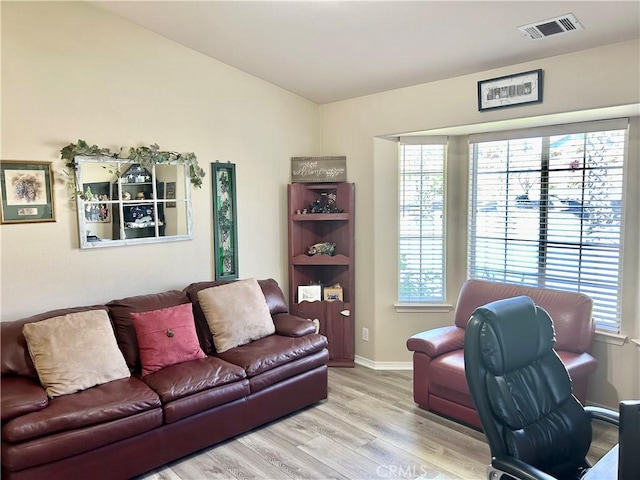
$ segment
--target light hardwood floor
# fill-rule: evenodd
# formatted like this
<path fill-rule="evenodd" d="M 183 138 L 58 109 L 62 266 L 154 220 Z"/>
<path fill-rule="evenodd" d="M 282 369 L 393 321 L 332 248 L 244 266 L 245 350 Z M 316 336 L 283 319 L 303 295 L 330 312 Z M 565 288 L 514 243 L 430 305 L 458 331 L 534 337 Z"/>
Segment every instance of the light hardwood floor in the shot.
<path fill-rule="evenodd" d="M 482 433 L 419 408 L 413 403 L 411 371 L 376 371 L 360 366 L 353 368 L 329 368 L 329 399 L 255 430 L 182 459 L 142 476 L 139 480 L 280 479 L 484 479 L 490 455 L 488 446 Z M 591 459 L 599 458 L 616 442 L 617 432 L 609 427 L 596 427 Z"/>

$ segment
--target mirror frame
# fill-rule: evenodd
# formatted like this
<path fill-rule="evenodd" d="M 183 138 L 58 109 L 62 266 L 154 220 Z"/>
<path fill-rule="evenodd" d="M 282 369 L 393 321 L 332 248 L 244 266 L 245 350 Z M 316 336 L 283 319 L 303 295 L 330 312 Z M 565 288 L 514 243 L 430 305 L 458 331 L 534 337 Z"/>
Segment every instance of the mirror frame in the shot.
<path fill-rule="evenodd" d="M 188 166 L 178 162 L 166 162 L 158 166 L 173 166 L 184 169 L 184 198 L 170 199 L 163 199 L 173 202 L 184 202 L 186 210 L 186 220 L 187 234 L 178 235 L 160 236 L 156 227 L 156 236 L 126 239 L 104 239 L 100 241 L 88 241 L 85 213 L 85 201 L 81 196 L 81 192 L 85 192 L 82 172 L 83 164 L 93 163 L 114 165 L 118 171 L 139 163 L 128 159 L 123 159 L 106 156 L 74 156 L 77 167 L 75 174 L 75 183 L 77 204 L 79 247 L 81 249 L 104 248 L 121 246 L 185 241 L 193 239 L 192 203 L 191 194 L 191 185 Z M 109 202 L 113 208 L 120 208 L 119 218 L 120 228 L 124 229 L 123 205 L 125 201 L 120 193 L 117 199 L 110 198 Z M 121 178 L 114 172 L 113 177 L 109 179 L 109 189 L 115 182 L 114 178 L 119 180 L 118 185 L 122 193 Z M 156 165 L 149 169 L 152 176 L 151 182 L 155 192 L 156 172 Z M 157 199 L 152 199 L 153 204 L 157 205 Z M 155 213 L 159 210 L 154 208 Z"/>

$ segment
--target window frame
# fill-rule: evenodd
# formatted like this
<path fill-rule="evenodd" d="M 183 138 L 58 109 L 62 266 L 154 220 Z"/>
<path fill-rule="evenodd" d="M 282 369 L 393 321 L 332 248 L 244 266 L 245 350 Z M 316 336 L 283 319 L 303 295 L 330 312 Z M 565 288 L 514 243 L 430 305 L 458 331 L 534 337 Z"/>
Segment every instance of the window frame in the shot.
<path fill-rule="evenodd" d="M 446 300 L 447 270 L 447 238 L 446 234 L 447 224 L 446 210 L 447 196 L 447 164 L 448 136 L 407 136 L 398 138 L 398 231 L 397 271 L 398 275 L 397 303 L 394 305 L 397 312 L 429 311 L 442 312 L 449 311 L 452 306 L 444 304 Z M 442 147 L 441 168 L 433 170 L 430 174 L 441 175 L 441 192 L 432 204 L 440 203 L 441 209 L 440 233 L 439 238 L 441 247 L 441 267 L 440 271 L 441 281 L 436 287 L 442 293 L 436 297 L 402 295 L 403 286 L 407 284 L 403 280 L 403 274 L 407 272 L 402 267 L 404 254 L 403 239 L 410 235 L 403 235 L 403 216 L 407 208 L 403 186 L 406 182 L 406 175 L 403 167 L 405 146 L 411 146 L 430 147 L 435 146 Z M 437 234 L 418 236 L 416 241 L 420 243 L 437 240 Z M 419 264 L 425 262 L 429 255 L 419 254 Z M 424 203 L 412 204 L 422 211 Z M 426 173 L 423 169 L 418 173 L 422 175 Z"/>
<path fill-rule="evenodd" d="M 625 247 L 626 227 L 624 217 L 627 203 L 629 156 L 630 145 L 629 141 L 630 119 L 618 119 L 597 121 L 501 132 L 477 134 L 469 136 L 468 161 L 469 178 L 468 187 L 468 195 L 469 213 L 467 221 L 467 278 L 479 278 L 473 271 L 473 258 L 472 243 L 476 237 L 473 230 L 473 226 L 476 212 L 472 208 L 477 200 L 477 192 L 474 187 L 475 145 L 485 142 L 524 139 L 538 137 L 547 142 L 541 150 L 541 155 L 539 171 L 544 173 L 545 155 L 547 163 L 547 172 L 551 170 L 548 164 L 548 155 L 551 150 L 548 140 L 554 136 L 570 134 L 589 133 L 616 130 L 623 130 L 623 147 L 621 172 L 623 177 L 616 185 L 621 189 L 620 220 L 617 254 L 617 278 L 615 323 L 606 320 L 597 323 L 598 331 L 613 336 L 619 336 L 623 328 L 624 283 L 623 268 L 625 261 Z M 550 228 L 544 220 L 548 217 L 548 212 L 541 212 L 542 225 L 537 229 L 542 241 L 541 228 Z M 581 250 L 587 244 L 581 240 L 580 247 L 571 250 Z M 581 186 L 583 192 L 586 187 L 584 183 Z M 583 266 L 581 262 L 579 267 L 582 271 Z M 544 270 L 550 264 L 545 263 Z M 573 291 L 581 291 L 579 284 L 578 289 Z"/>

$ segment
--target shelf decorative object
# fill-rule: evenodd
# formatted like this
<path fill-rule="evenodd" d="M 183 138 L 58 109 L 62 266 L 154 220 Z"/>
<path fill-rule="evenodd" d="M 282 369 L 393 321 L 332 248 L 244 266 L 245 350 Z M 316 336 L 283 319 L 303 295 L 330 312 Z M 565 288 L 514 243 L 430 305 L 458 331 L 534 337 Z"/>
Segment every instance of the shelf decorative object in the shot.
<path fill-rule="evenodd" d="M 337 301 L 335 300 L 343 301 L 343 291 L 342 286 L 338 283 L 328 287 L 324 287 L 323 292 L 323 301 Z"/>
<path fill-rule="evenodd" d="M 99 147 L 95 145 L 90 145 L 80 138 L 76 144 L 72 143 L 61 149 L 61 157 L 65 162 L 65 173 L 68 178 L 69 185 L 75 195 L 85 200 L 90 200 L 84 197 L 85 192 L 76 191 L 76 173 L 77 169 L 76 156 L 91 156 L 110 157 L 121 160 L 126 159 L 143 167 L 150 170 L 154 165 L 171 163 L 188 166 L 189 174 L 191 183 L 197 188 L 202 187 L 202 180 L 205 175 L 204 170 L 199 166 L 196 155 L 192 152 L 182 153 L 161 150 L 157 144 L 132 148 L 121 147 L 118 152 L 113 152 L 108 148 Z M 119 170 L 112 173 L 120 176 Z"/>
<path fill-rule="evenodd" d="M 108 182 L 85 183 L 84 197 L 92 203 L 85 204 L 85 222 L 92 223 L 98 222 L 103 223 L 107 223 L 111 221 L 111 203 L 109 202 L 110 198 L 110 183 Z"/>
<path fill-rule="evenodd" d="M 322 286 L 318 284 L 314 285 L 302 285 L 298 286 L 298 303 L 305 301 L 313 302 L 322 300 Z"/>
<path fill-rule="evenodd" d="M 215 162 L 211 164 L 212 172 L 213 204 L 215 267 L 215 280 L 221 280 L 238 279 L 237 219 L 235 164 Z"/>
<path fill-rule="evenodd" d="M 307 255 L 311 256 L 316 255 L 327 255 L 331 256 L 334 254 L 336 246 L 336 242 L 321 242 L 309 246 L 307 251 Z"/>

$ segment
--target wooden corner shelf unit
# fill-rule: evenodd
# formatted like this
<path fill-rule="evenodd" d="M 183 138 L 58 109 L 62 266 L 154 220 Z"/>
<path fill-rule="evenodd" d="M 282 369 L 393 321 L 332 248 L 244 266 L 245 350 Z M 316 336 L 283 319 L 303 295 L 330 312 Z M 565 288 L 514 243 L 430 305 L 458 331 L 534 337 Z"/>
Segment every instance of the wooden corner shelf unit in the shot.
<path fill-rule="evenodd" d="M 340 183 L 293 183 L 288 185 L 289 281 L 289 303 L 292 313 L 301 317 L 319 320 L 321 334 L 327 336 L 329 343 L 329 366 L 354 366 L 354 239 L 355 189 L 353 183 L 342 182 Z M 330 287 L 338 283 L 342 286 L 343 300 L 323 301 L 305 301 L 299 302 L 297 297 L 298 287 L 318 283 L 325 287 Z M 335 242 L 335 250 L 333 255 L 320 254 L 312 255 L 307 254 L 309 246 L 324 242 Z M 329 198 L 329 213 L 311 213 L 311 205 L 319 200 L 324 207 L 326 205 Z M 301 213 L 306 209 L 307 213 Z"/>

